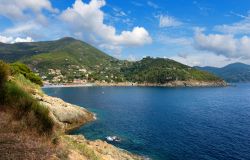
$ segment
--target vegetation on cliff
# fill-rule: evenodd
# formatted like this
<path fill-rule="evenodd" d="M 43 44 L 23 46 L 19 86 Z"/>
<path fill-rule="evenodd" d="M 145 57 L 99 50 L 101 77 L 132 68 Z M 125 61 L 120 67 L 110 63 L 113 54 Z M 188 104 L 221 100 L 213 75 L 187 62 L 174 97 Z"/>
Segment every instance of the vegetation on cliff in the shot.
<path fill-rule="evenodd" d="M 37 75 L 28 67 L 24 64 L 19 62 L 14 63 L 10 64 L 11 68 L 11 74 L 14 75 L 22 74 L 25 78 L 38 85 L 42 86 L 43 84 L 42 79 Z"/>
<path fill-rule="evenodd" d="M 28 127 L 35 128 L 38 132 L 43 133 L 51 133 L 53 129 L 53 121 L 49 116 L 49 112 L 47 108 L 38 103 L 28 92 L 28 90 L 25 90 L 25 86 L 30 83 L 28 79 L 22 78 L 23 75 L 32 75 L 30 70 L 18 70 L 16 64 L 12 65 L 7 64 L 0 60 L 0 75 L 1 73 L 0 80 L 1 89 L 0 100 L 0 107 L 5 108 L 12 110 L 13 115 L 15 119 L 24 121 Z M 23 64 L 19 65 L 26 69 L 28 68 Z M 27 76 L 32 80 L 33 80 L 33 77 Z"/>

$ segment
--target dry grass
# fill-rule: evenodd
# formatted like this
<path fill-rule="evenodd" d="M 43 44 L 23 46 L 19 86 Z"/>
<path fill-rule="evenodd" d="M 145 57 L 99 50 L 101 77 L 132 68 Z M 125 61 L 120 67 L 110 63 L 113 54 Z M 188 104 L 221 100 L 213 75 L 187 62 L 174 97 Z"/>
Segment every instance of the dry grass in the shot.
<path fill-rule="evenodd" d="M 68 136 L 63 136 L 62 139 L 62 141 L 66 144 L 70 151 L 71 150 L 78 151 L 78 152 L 82 157 L 86 157 L 86 159 L 91 160 L 101 160 L 101 159 L 94 151 L 94 150 L 89 147 L 88 147 L 86 143 L 80 143 L 77 141 Z"/>
<path fill-rule="evenodd" d="M 13 120 L 13 118 L 11 114 L 8 113 L 11 111 L 1 109 L 0 114 L 0 159 L 7 160 L 14 160 L 12 159 L 19 160 L 24 160 L 22 159 L 28 160 L 32 160 L 34 159 L 39 160 L 43 160 L 47 159 L 57 152 L 56 146 L 52 144 L 50 138 L 45 136 L 42 136 L 30 130 L 23 121 L 17 121 Z"/>
<path fill-rule="evenodd" d="M 8 108 L 13 110 L 12 112 L 14 116 L 14 119 L 19 120 L 26 120 L 26 124 L 31 128 L 36 128 L 38 132 L 39 132 L 43 134 L 51 134 L 53 131 L 54 122 L 53 121 L 49 115 L 49 110 L 45 107 L 40 104 L 27 92 L 22 88 L 19 86 L 14 82 L 7 82 L 6 85 L 5 89 L 6 91 L 4 97 L 4 105 L 8 106 Z"/>

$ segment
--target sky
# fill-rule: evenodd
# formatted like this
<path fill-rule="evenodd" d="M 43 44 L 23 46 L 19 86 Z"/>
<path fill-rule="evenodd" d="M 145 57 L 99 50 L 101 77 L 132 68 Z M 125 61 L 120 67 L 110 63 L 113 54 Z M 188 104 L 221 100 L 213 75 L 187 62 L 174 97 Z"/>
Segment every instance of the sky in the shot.
<path fill-rule="evenodd" d="M 55 40 L 64 37 L 72 37 L 86 42 L 96 47 L 110 55 L 120 59 L 135 60 L 139 60 L 146 56 L 157 57 L 170 58 L 191 66 L 212 66 L 221 67 L 230 63 L 239 62 L 250 64 L 250 0 L 21 0 L 0 0 L 0 42 L 9 43 Z"/>

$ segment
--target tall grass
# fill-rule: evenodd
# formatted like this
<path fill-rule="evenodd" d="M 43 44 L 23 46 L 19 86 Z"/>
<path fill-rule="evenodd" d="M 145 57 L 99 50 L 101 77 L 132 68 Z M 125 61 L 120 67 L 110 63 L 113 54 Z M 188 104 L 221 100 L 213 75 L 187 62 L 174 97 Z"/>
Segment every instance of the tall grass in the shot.
<path fill-rule="evenodd" d="M 14 80 L 18 86 L 22 86 L 22 89 L 27 92 L 33 94 L 38 92 L 42 93 L 42 91 L 39 85 L 36 84 L 32 82 L 28 79 L 25 78 L 24 75 L 20 74 L 16 74 L 13 78 L 13 82 Z"/>
<path fill-rule="evenodd" d="M 24 76 L 26 75 L 19 73 L 12 73 L 13 79 L 8 81 L 10 74 L 10 69 L 9 65 L 0 60 L 0 105 L 8 108 L 12 110 L 14 118 L 18 120 L 24 120 L 28 127 L 34 127 L 39 132 L 48 134 L 52 133 L 54 124 L 53 121 L 49 115 L 49 111 L 46 107 L 42 105 L 30 95 L 29 89 L 36 89 L 36 85 L 31 82 L 31 80 L 27 80 Z M 22 65 L 18 64 L 19 65 L 15 65 L 16 68 L 21 66 L 21 69 L 27 69 L 31 75 L 31 71 L 26 68 Z M 22 70 L 23 72 L 26 70 Z"/>
<path fill-rule="evenodd" d="M 39 132 L 44 133 L 51 133 L 53 129 L 54 124 L 53 121 L 49 115 L 49 110 L 38 102 L 20 87 L 16 84 L 13 82 L 7 82 L 6 85 L 6 90 L 4 102 L 5 106 L 11 107 L 15 112 L 14 117 L 18 120 L 23 119 L 28 120 L 27 123 L 36 128 Z M 34 117 L 27 117 L 30 115 L 34 115 Z"/>

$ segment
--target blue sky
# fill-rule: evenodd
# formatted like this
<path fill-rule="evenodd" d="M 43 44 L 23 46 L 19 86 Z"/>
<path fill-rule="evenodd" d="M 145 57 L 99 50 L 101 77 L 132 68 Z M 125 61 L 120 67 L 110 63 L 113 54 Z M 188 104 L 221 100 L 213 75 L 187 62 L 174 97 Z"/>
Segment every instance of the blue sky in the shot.
<path fill-rule="evenodd" d="M 242 62 L 250 64 L 250 1 L 246 0 L 144 0 L 119 1 L 111 0 L 59 0 L 12 0 L 11 2 L 7 0 L 0 0 L 0 41 L 6 43 L 10 43 L 32 41 L 52 40 L 67 36 L 71 36 L 89 43 L 111 55 L 121 59 L 138 60 L 146 56 L 171 58 L 181 62 L 192 66 L 196 65 L 205 66 L 221 66 L 235 62 Z"/>

